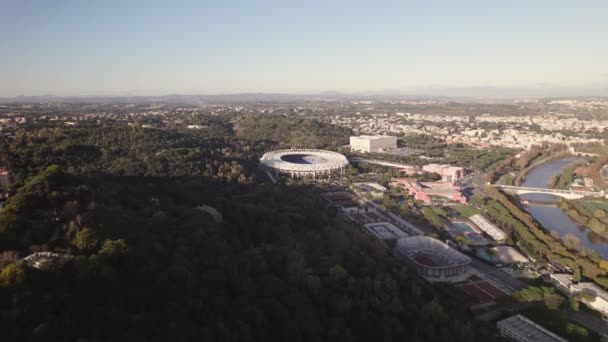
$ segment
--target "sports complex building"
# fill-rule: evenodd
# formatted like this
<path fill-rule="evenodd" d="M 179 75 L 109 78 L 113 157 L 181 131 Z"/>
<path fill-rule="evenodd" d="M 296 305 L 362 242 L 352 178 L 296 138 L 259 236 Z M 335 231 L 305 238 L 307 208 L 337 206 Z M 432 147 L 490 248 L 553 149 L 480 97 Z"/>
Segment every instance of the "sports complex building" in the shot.
<path fill-rule="evenodd" d="M 502 336 L 507 337 L 518 342 L 566 342 L 569 341 L 557 335 L 522 315 L 518 314 L 519 315 L 512 316 L 497 322 L 497 326 Z"/>
<path fill-rule="evenodd" d="M 410 264 L 414 266 L 419 274 L 429 281 L 457 282 L 466 279 L 469 275 L 471 259 L 467 256 L 450 247 L 446 244 L 436 239 L 425 236 L 411 236 L 413 237 L 402 238 L 398 240 L 395 249 L 395 253 L 403 258 Z"/>
<path fill-rule="evenodd" d="M 342 174 L 349 163 L 346 157 L 342 154 L 326 150 L 310 149 L 289 149 L 285 150 L 278 150 L 265 153 L 260 160 L 261 165 L 268 170 L 275 173 L 275 175 L 282 174 L 288 174 L 293 178 L 312 176 L 313 178 L 325 176 L 331 177 L 332 174 Z"/>

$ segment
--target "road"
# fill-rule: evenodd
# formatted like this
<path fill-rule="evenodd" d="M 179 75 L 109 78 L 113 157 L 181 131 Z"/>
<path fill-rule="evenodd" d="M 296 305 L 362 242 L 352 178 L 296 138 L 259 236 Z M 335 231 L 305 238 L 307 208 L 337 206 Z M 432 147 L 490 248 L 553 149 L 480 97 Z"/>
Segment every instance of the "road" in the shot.
<path fill-rule="evenodd" d="M 483 274 L 488 278 L 496 282 L 501 284 L 513 292 L 522 289 L 527 286 L 523 282 L 516 278 L 504 272 L 493 266 L 487 264 L 475 258 L 471 258 L 472 260 L 471 267 L 475 269 L 479 272 Z"/>
<path fill-rule="evenodd" d="M 571 320 L 579 324 L 606 336 L 608 336 L 608 322 L 607 322 L 596 316 L 587 312 L 583 311 L 562 310 L 563 313 Z"/>

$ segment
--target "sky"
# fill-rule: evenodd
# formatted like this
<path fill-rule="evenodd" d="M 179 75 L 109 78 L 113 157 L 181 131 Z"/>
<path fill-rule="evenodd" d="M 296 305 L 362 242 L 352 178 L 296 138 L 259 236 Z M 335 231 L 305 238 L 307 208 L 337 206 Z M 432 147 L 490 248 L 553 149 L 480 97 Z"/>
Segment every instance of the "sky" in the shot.
<path fill-rule="evenodd" d="M 35 95 L 77 96 L 106 95 L 218 94 L 254 92 L 292 93 L 396 91 L 418 93 L 459 89 L 557 89 L 608 94 L 608 1 L 517 0 L 507 1 L 429 1 L 285 0 L 280 1 L 184 0 L 164 1 L 0 0 L 0 96 Z"/>

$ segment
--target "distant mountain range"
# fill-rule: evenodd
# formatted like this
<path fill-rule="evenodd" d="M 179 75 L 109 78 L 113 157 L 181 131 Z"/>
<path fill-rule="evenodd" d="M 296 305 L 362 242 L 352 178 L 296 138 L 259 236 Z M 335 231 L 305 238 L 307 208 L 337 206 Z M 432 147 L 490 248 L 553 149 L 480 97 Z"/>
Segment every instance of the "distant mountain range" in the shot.
<path fill-rule="evenodd" d="M 157 96 L 68 96 L 64 97 L 56 96 L 20 96 L 9 98 L 0 98 L 0 103 L 45 103 L 52 102 L 75 103 L 163 103 L 186 104 L 216 104 L 239 103 L 288 102 L 327 101 L 336 101 L 340 99 L 349 100 L 362 99 L 373 100 L 387 99 L 388 96 L 347 94 L 335 92 L 325 92 L 318 94 L 291 94 L 269 93 L 253 93 L 210 95 L 181 95 L 177 94 Z"/>
<path fill-rule="evenodd" d="M 164 103 L 187 104 L 231 103 L 270 102 L 281 102 L 308 101 L 316 99 L 324 99 L 328 97 L 320 95 L 257 93 L 245 93 L 243 94 L 203 95 L 184 95 L 176 94 L 156 96 L 20 96 L 9 98 L 0 98 L 0 103 L 26 103 L 49 102 L 80 103 L 155 103 L 160 102 Z"/>
<path fill-rule="evenodd" d="M 435 100 L 465 102 L 503 102 L 516 99 L 580 97 L 608 97 L 608 86 L 604 88 L 597 88 L 585 90 L 580 88 L 512 88 L 482 87 L 458 88 L 430 88 L 414 91 L 387 90 L 372 92 L 346 93 L 334 91 L 326 91 L 315 94 L 250 93 L 227 94 L 213 95 L 187 95 L 175 94 L 155 96 L 57 96 L 50 95 L 44 96 L 23 96 L 0 98 L 0 103 L 45 103 L 52 102 L 75 103 L 156 103 L 191 104 L 216 104 L 270 102 L 297 102 L 320 101 L 355 100 L 390 100 L 394 101 L 405 100 Z"/>

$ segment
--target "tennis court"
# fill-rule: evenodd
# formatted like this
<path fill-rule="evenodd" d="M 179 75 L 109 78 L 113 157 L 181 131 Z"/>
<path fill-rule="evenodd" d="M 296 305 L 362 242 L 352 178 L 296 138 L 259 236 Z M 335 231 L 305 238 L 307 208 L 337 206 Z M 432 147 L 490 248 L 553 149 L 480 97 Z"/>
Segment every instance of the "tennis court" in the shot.
<path fill-rule="evenodd" d="M 479 303 L 489 303 L 495 301 L 496 299 L 505 295 L 505 293 L 493 285 L 486 281 L 482 280 L 480 281 L 465 283 L 456 286 L 470 297 L 477 301 Z"/>

